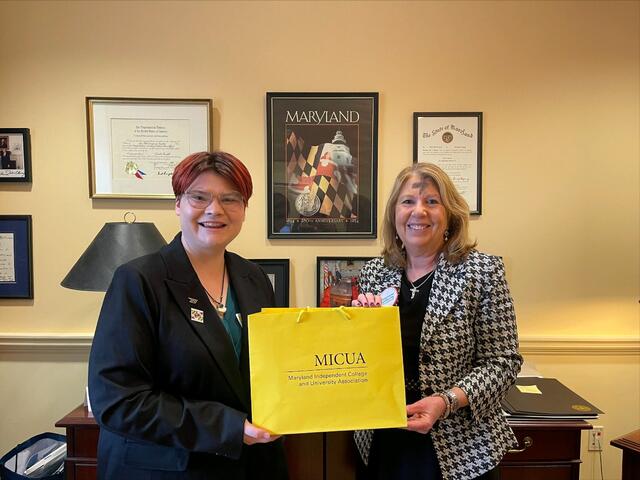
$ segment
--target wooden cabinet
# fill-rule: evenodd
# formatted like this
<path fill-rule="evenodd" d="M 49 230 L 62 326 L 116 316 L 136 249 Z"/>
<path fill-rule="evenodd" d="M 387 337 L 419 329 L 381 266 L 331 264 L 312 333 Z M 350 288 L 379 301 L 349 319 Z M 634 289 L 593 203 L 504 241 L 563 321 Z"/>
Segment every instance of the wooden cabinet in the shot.
<path fill-rule="evenodd" d="M 636 480 L 640 478 L 640 428 L 623 436 L 615 439 L 610 442 L 611 445 L 623 450 L 622 469 L 622 480 Z"/>
<path fill-rule="evenodd" d="M 576 421 L 557 420 L 553 421 L 523 421 L 511 420 L 510 424 L 518 440 L 519 447 L 506 454 L 500 465 L 501 480 L 579 480 L 581 430 L 593 428 L 589 423 L 580 420 Z"/>
<path fill-rule="evenodd" d="M 99 429 L 93 417 L 89 415 L 87 408 L 82 405 L 76 408 L 55 424 L 56 427 L 61 427 L 66 428 L 67 446 L 67 457 L 65 461 L 65 478 L 68 480 L 95 480 L 97 476 L 97 447 L 99 435 Z"/>
<path fill-rule="evenodd" d="M 500 465 L 501 480 L 579 480 L 581 430 L 593 428 L 589 423 L 582 421 L 513 421 L 509 422 L 517 436 L 520 448 L 507 454 Z M 334 432 L 323 434 L 287 435 L 285 445 L 290 471 L 291 480 L 352 480 L 356 479 L 357 452 L 350 432 Z M 67 480 L 96 480 L 96 459 L 99 428 L 84 406 L 78 406 L 55 425 L 66 428 L 68 449 L 65 471 Z"/>
<path fill-rule="evenodd" d="M 510 424 L 518 438 L 519 446 L 506 455 L 500 465 L 501 480 L 579 480 L 581 430 L 593 428 L 589 423 L 582 421 L 517 421 L 511 420 Z M 315 458 L 315 465 L 311 469 L 310 462 L 314 460 L 308 456 L 300 456 L 292 449 L 287 451 L 291 476 L 292 480 L 315 478 L 326 480 L 356 480 L 357 452 L 350 432 L 332 432 L 324 435 L 324 458 L 322 462 Z M 325 472 L 323 476 L 317 472 L 314 477 L 307 477 L 305 471 Z M 288 437 L 287 442 L 293 440 Z"/>

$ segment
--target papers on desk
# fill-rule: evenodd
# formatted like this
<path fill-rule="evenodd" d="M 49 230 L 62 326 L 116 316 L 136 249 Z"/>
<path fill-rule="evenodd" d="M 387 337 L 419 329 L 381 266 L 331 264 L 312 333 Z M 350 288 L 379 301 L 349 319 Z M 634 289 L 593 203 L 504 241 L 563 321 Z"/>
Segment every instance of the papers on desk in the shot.
<path fill-rule="evenodd" d="M 515 384 L 509 390 L 502 404 L 505 415 L 515 419 L 595 419 L 603 412 L 554 378 L 524 377 L 518 377 Z"/>
<path fill-rule="evenodd" d="M 84 404 L 87 408 L 88 412 L 90 416 L 93 416 L 89 395 L 89 390 L 87 385 L 85 388 L 85 391 Z"/>
<path fill-rule="evenodd" d="M 519 374 L 518 372 L 518 377 L 544 377 L 537 369 L 535 365 L 529 361 L 525 360 L 522 365 Z"/>

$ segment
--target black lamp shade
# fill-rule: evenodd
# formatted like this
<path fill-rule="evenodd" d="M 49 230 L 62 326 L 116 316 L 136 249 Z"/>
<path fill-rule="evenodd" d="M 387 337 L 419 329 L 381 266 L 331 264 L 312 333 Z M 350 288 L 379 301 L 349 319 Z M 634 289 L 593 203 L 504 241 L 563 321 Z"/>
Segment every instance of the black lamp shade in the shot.
<path fill-rule="evenodd" d="M 153 223 L 121 222 L 106 223 L 92 242 L 62 281 L 61 285 L 67 288 L 86 291 L 106 291 L 117 267 L 133 259 L 159 250 L 166 242 Z"/>

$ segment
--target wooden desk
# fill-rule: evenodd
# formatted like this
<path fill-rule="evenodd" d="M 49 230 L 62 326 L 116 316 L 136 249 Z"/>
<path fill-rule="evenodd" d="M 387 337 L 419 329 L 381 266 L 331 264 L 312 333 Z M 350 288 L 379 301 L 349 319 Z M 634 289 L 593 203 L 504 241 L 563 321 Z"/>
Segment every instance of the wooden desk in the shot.
<path fill-rule="evenodd" d="M 611 445 L 623 450 L 622 469 L 622 480 L 637 480 L 640 476 L 640 429 L 615 439 L 610 442 Z"/>
<path fill-rule="evenodd" d="M 507 453 L 500 464 L 501 480 L 579 480 L 581 431 L 592 428 L 591 424 L 581 420 L 530 421 L 510 420 L 509 422 L 518 440 L 520 451 L 513 451 Z"/>
<path fill-rule="evenodd" d="M 519 442 L 519 448 L 505 455 L 500 465 L 501 480 L 579 480 L 581 431 L 592 428 L 591 424 L 581 420 L 573 421 L 509 421 Z M 333 432 L 324 434 L 288 436 L 285 445 L 292 480 L 356 480 L 357 452 L 350 432 Z M 320 448 L 324 448 L 324 460 L 308 455 L 308 452 L 317 452 Z M 300 456 L 300 452 L 307 452 L 307 455 Z"/>
<path fill-rule="evenodd" d="M 511 421 L 509 422 L 515 433 L 522 451 L 508 453 L 500 464 L 501 480 L 579 480 L 581 430 L 593 428 L 589 423 L 582 421 Z M 356 476 L 357 452 L 350 432 L 334 432 L 323 434 L 287 435 L 285 444 L 291 480 L 354 480 Z M 65 468 L 66 480 L 96 480 L 96 463 L 99 429 L 93 417 L 89 416 L 86 408 L 80 405 L 56 423 L 56 427 L 66 427 L 68 450 Z"/>
<path fill-rule="evenodd" d="M 97 447 L 99 435 L 99 428 L 92 415 L 90 416 L 86 407 L 81 404 L 54 425 L 60 427 L 66 428 L 67 444 L 67 457 L 65 461 L 65 478 L 68 480 L 95 480 L 97 477 Z"/>

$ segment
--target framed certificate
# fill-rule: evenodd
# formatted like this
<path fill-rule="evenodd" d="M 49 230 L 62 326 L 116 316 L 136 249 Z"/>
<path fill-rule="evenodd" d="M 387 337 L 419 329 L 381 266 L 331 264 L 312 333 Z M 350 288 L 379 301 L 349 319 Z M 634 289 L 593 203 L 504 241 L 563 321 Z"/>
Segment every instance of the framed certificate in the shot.
<path fill-rule="evenodd" d="M 273 287 L 276 301 L 276 307 L 289 307 L 289 278 L 290 276 L 289 259 L 251 259 L 251 261 L 259 265 L 264 271 L 270 280 Z"/>
<path fill-rule="evenodd" d="M 171 181 L 174 166 L 192 152 L 211 151 L 212 101 L 208 99 L 192 100 L 86 97 L 90 190 L 90 198 L 174 198 Z"/>
<path fill-rule="evenodd" d="M 33 299 L 32 238 L 32 220 L 30 215 L 0 215 L 0 298 L 18 298 Z"/>
<path fill-rule="evenodd" d="M 0 182 L 14 182 L 27 183 L 31 182 L 31 158 L 30 131 L 26 128 L 0 128 Z"/>
<path fill-rule="evenodd" d="M 449 175 L 459 192 L 469 205 L 471 215 L 481 215 L 482 131 L 482 112 L 415 112 L 413 120 L 414 142 L 414 162 L 427 162 L 436 164 L 440 167 Z"/>
<path fill-rule="evenodd" d="M 268 217 L 268 238 L 376 238 L 376 220 L 378 93 L 267 93 Z"/>

